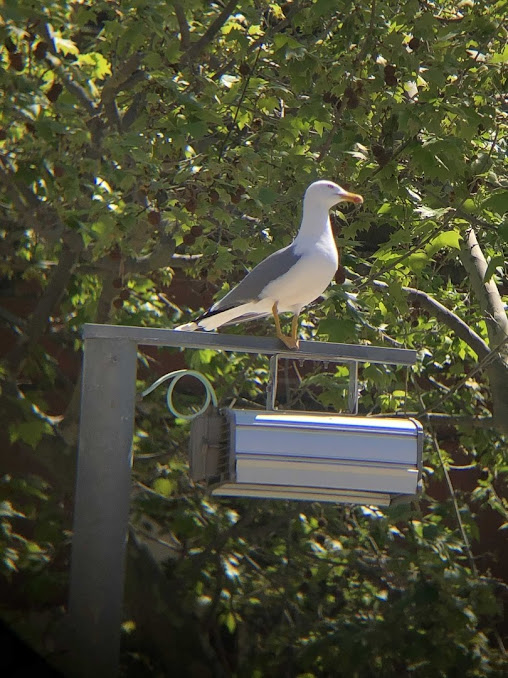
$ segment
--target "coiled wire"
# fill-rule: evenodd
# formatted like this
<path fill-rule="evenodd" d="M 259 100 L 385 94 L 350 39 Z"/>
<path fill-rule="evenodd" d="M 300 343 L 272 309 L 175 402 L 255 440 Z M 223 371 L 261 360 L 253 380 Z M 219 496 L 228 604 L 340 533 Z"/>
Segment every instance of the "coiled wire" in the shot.
<path fill-rule="evenodd" d="M 206 376 L 194 370 L 181 369 L 168 373 L 157 380 L 149 387 L 141 393 L 141 398 L 143 398 L 152 392 L 163 383 L 169 380 L 172 380 L 168 387 L 166 395 L 166 402 L 169 412 L 176 418 L 187 420 L 191 420 L 205 412 L 211 403 L 216 407 L 218 403 L 216 394 L 212 385 Z M 200 409 L 196 412 L 191 414 L 185 414 L 177 410 L 173 402 L 173 392 L 176 385 L 180 379 L 185 376 L 190 376 L 195 378 L 205 387 L 205 398 L 204 403 Z"/>

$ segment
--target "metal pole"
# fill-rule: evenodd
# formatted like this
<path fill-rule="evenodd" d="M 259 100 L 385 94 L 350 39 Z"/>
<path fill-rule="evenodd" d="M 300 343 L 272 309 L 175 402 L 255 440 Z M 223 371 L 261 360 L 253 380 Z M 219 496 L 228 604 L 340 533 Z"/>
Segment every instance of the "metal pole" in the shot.
<path fill-rule="evenodd" d="M 389 364 L 412 365 L 416 362 L 417 354 L 416 350 L 358 344 L 344 344 L 309 341 L 300 341 L 299 350 L 286 349 L 280 340 L 273 337 L 265 337 L 225 334 L 219 334 L 215 332 L 194 332 L 155 328 L 91 324 L 85 324 L 83 328 L 83 337 L 90 338 L 128 339 L 141 345 L 165 346 L 170 347 L 219 350 L 271 355 L 277 354 L 281 357 L 293 359 L 330 360 L 343 361 L 352 360 L 363 362 Z"/>
<path fill-rule="evenodd" d="M 71 638 L 70 675 L 86 678 L 112 678 L 118 673 L 126 549 L 131 483 L 131 447 L 134 422 L 137 342 L 126 339 L 86 339 L 84 349 L 81 413 L 70 583 L 69 613 Z"/>
<path fill-rule="evenodd" d="M 349 377 L 348 400 L 348 405 L 350 413 L 354 414 L 358 414 L 358 399 L 359 395 L 358 388 L 358 362 L 354 361 L 349 363 Z"/>
<path fill-rule="evenodd" d="M 278 380 L 278 363 L 279 355 L 275 354 L 270 357 L 269 366 L 269 380 L 267 384 L 267 389 L 266 410 L 275 410 L 275 404 L 277 392 Z"/>

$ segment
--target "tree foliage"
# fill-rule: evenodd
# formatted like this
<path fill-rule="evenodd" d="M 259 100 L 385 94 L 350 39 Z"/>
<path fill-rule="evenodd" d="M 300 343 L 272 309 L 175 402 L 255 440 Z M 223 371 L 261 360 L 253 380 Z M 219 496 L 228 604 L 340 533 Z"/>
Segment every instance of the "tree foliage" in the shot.
<path fill-rule="evenodd" d="M 125 632 L 124 672 L 160 675 L 179 666 L 181 675 L 254 676 L 479 676 L 503 674 L 501 540 L 486 547 L 487 524 L 506 528 L 506 440 L 508 416 L 508 335 L 506 269 L 508 189 L 506 170 L 506 2 L 363 0 L 355 4 L 326 0 L 216 2 L 149 0 L 3 0 L 1 26 L 0 74 L 4 95 L 0 104 L 1 250 L 4 303 L 0 304 L 4 358 L 2 364 L 3 467 L 0 542 L 1 570 L 7 584 L 3 615 L 43 651 L 42 634 L 51 633 L 65 603 L 79 394 L 80 327 L 86 322 L 170 327 L 227 289 L 270 252 L 289 242 L 297 226 L 297 206 L 309 182 L 326 176 L 364 195 L 365 206 L 336 212 L 334 219 L 343 253 L 339 275 L 320 304 L 308 310 L 301 332 L 308 339 L 404 346 L 419 351 L 418 366 L 409 372 L 368 364 L 361 372 L 361 408 L 369 415 L 404 410 L 426 425 L 425 496 L 420 505 L 387 510 L 208 499 L 186 479 L 186 424 L 171 420 L 155 396 L 139 405 L 135 443 L 135 476 Z M 186 352 L 187 364 L 210 377 L 222 402 L 261 408 L 268 367 L 262 358 Z M 283 406 L 334 411 L 345 407 L 344 370 L 289 368 Z M 179 356 L 146 352 L 141 358 L 139 380 L 146 382 Z M 265 323 L 248 327 L 254 332 L 267 332 Z"/>

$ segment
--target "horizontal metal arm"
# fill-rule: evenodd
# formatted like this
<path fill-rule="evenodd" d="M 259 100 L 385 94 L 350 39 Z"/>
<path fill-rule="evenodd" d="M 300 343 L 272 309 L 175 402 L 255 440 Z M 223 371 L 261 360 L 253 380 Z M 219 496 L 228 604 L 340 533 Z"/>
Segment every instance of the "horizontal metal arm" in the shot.
<path fill-rule="evenodd" d="M 190 332 L 167 329 L 95 324 L 84 324 L 82 336 L 86 339 L 126 339 L 141 345 L 146 345 L 201 349 L 209 349 L 270 355 L 277 354 L 281 357 L 287 358 L 311 360 L 351 360 L 361 362 L 393 364 L 398 365 L 413 365 L 416 361 L 417 355 L 416 350 L 358 344 L 346 344 L 310 341 L 301 341 L 299 350 L 289 350 L 276 338 L 226 334 L 220 334 L 213 332 Z"/>

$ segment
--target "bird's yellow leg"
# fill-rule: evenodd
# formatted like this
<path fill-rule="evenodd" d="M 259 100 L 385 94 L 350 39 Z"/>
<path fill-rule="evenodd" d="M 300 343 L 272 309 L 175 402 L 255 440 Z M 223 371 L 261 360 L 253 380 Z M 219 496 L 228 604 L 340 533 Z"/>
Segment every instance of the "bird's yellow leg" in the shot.
<path fill-rule="evenodd" d="M 275 302 L 272 307 L 272 312 L 274 319 L 276 331 L 276 336 L 283 341 L 284 341 L 285 338 L 283 334 L 282 334 L 280 322 L 277 305 L 277 302 Z"/>
<path fill-rule="evenodd" d="M 293 318 L 292 331 L 292 336 L 290 337 L 283 335 L 282 333 L 279 316 L 278 312 L 277 303 L 274 303 L 272 307 L 272 312 L 274 319 L 276 331 L 276 336 L 284 343 L 287 348 L 292 349 L 296 349 L 299 347 L 299 343 L 296 338 L 296 334 L 298 329 L 298 318 L 296 315 L 296 323 L 295 321 L 295 317 Z"/>

